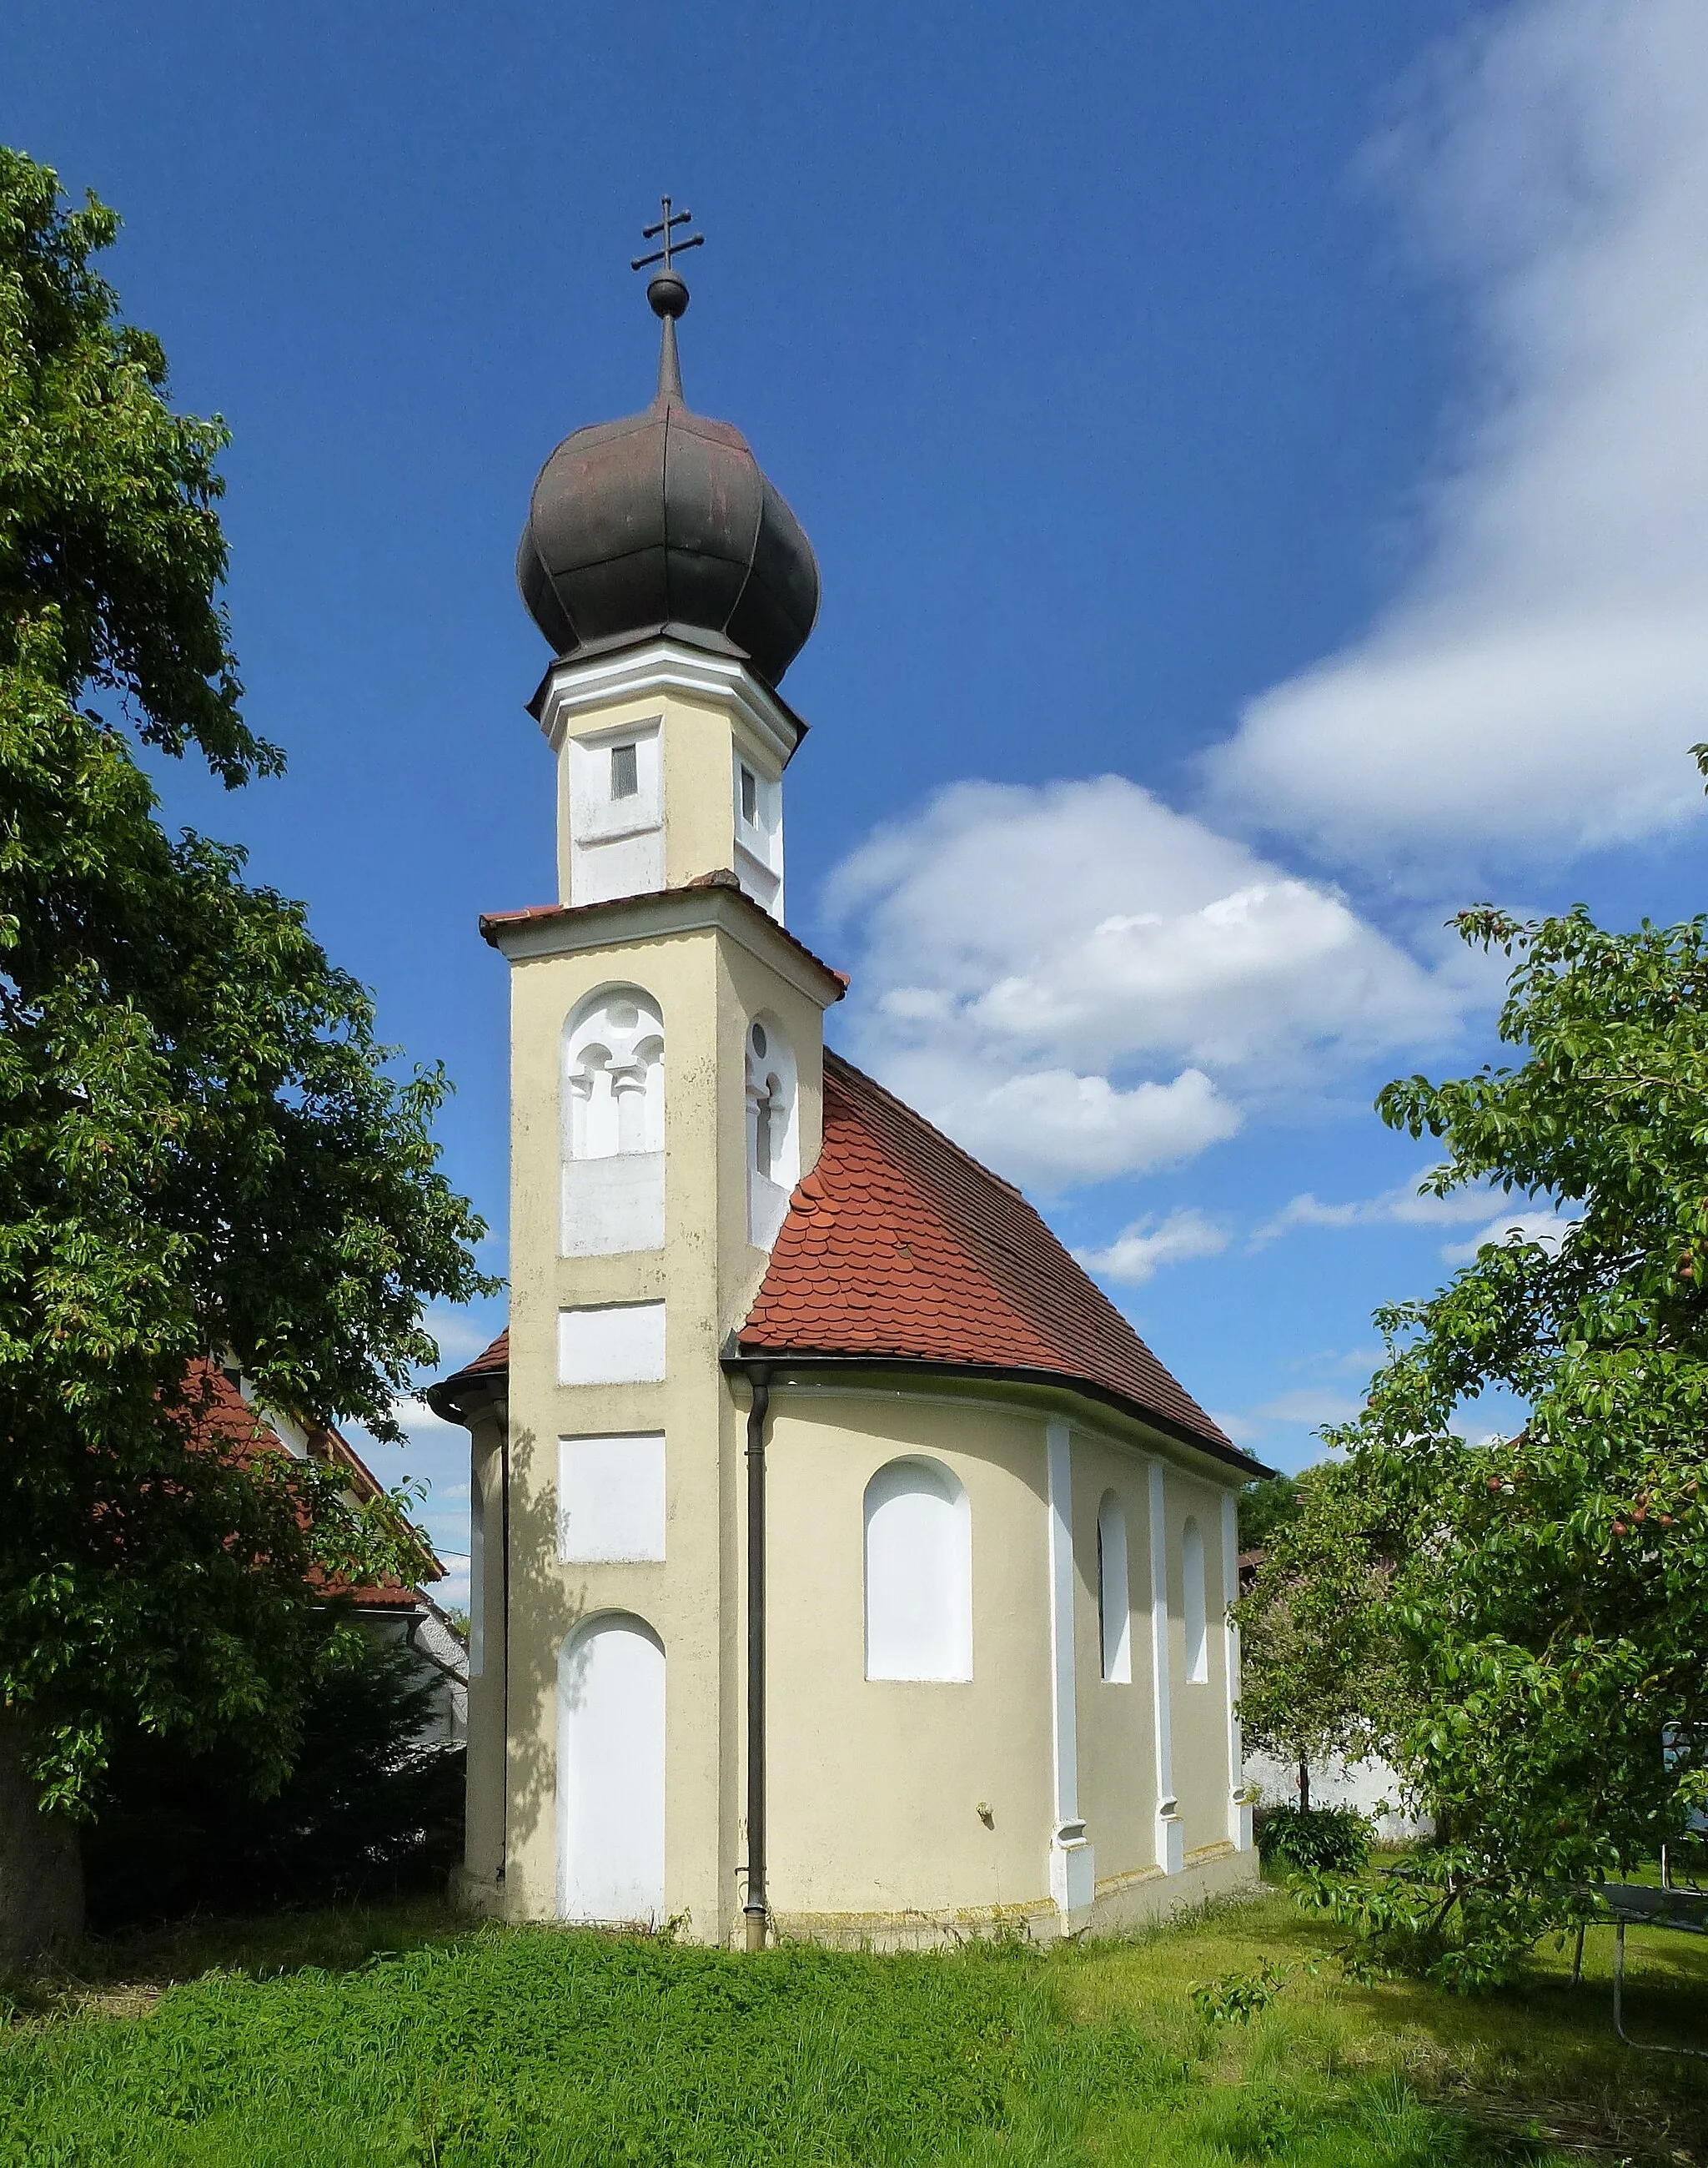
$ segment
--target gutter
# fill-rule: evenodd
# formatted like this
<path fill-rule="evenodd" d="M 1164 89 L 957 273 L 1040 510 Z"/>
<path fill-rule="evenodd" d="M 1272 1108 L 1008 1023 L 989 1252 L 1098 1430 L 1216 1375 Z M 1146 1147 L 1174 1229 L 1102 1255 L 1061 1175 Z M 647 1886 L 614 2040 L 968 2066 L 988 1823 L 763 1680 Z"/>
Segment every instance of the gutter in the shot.
<path fill-rule="evenodd" d="M 783 1351 L 742 1351 L 732 1334 L 720 1360 L 728 1374 L 746 1373 L 756 1364 L 786 1364 L 791 1378 L 889 1375 L 1009 1384 L 1069 1393 L 1106 1406 L 1239 1472 L 1246 1481 L 1267 1479 L 1277 1472 L 1228 1441 L 1214 1439 L 1093 1380 L 1059 1370 L 1032 1366 L 954 1362 L 926 1358 Z"/>

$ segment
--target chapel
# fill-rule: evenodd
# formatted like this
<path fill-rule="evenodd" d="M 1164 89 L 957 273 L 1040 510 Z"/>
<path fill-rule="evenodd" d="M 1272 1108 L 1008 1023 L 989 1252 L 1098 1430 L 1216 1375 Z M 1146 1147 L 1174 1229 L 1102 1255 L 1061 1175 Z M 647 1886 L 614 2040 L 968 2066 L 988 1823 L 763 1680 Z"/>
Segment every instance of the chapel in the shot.
<path fill-rule="evenodd" d="M 1238 1721 L 1236 1493 L 1260 1469 L 1166 1370 L 1019 1193 L 825 1044 L 825 1023 L 847 983 L 787 928 L 784 779 L 807 730 L 779 688 L 815 622 L 820 581 L 807 535 L 736 428 L 688 407 L 678 362 L 682 214 L 665 204 L 648 298 L 661 327 L 657 393 L 642 413 L 576 430 L 548 458 L 533 488 L 517 561 L 521 595 L 554 656 L 530 707 L 555 757 L 558 900 L 483 917 L 480 931 L 509 964 L 511 992 L 511 1304 L 507 1332 L 428 1397 L 471 1434 L 473 1516 L 466 1904 L 498 1917 L 663 1926 L 687 1939 L 759 1948 L 775 1935 L 897 1946 L 1006 1929 L 1038 1938 L 1125 1927 L 1255 1875 Z"/>

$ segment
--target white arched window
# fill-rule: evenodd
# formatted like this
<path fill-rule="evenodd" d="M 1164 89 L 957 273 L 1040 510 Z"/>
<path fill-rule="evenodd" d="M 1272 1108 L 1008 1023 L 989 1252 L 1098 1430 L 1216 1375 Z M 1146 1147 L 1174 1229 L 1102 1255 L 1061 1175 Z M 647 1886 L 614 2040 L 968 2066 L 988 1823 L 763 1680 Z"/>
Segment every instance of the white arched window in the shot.
<path fill-rule="evenodd" d="M 1182 1572 L 1186 1678 L 1190 1682 L 1207 1682 L 1209 1676 L 1205 1548 L 1201 1532 L 1196 1519 L 1187 1518 L 1182 1531 Z"/>
<path fill-rule="evenodd" d="M 1124 1510 L 1114 1490 L 1105 1492 L 1098 1512 L 1098 1591 L 1102 1677 L 1111 1682 L 1132 1682 L 1132 1642 L 1127 1529 Z"/>
<path fill-rule="evenodd" d="M 800 1171 L 796 1065 L 788 1039 L 774 1017 L 764 1012 L 752 1020 L 747 1032 L 745 1058 L 749 1238 L 755 1246 L 768 1250 L 773 1245 Z"/>
<path fill-rule="evenodd" d="M 970 1511 L 964 1488 L 949 1469 L 935 1460 L 910 1458 L 890 1462 L 871 1478 L 863 1496 L 866 1676 L 873 1680 L 965 1681 L 972 1677 L 971 1547 Z"/>
<path fill-rule="evenodd" d="M 580 1002 L 564 1028 L 562 1076 L 562 1250 L 566 1255 L 587 1255 L 659 1248 L 663 1242 L 664 1034 L 660 1011 L 650 996 L 634 986 L 599 989 Z"/>

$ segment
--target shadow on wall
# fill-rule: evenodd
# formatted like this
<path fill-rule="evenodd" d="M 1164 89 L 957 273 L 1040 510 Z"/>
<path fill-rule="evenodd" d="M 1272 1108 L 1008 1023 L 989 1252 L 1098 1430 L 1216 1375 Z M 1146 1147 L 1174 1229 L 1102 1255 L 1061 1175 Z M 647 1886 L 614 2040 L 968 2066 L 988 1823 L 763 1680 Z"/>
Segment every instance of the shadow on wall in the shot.
<path fill-rule="evenodd" d="M 540 1506 L 526 1517 L 512 1510 L 510 1520 L 509 1618 L 542 1622 L 544 1631 L 529 1635 L 520 1650 L 507 1640 L 505 1696 L 508 1707 L 505 1855 L 507 1868 L 520 1860 L 533 1833 L 554 1825 L 556 1792 L 556 1746 L 554 1725 L 527 1722 L 528 1710 L 554 1705 L 559 1650 L 586 1616 L 585 1599 L 568 1588 L 559 1561 L 554 1487 L 542 1485 Z M 510 1442 L 511 1469 L 532 1464 L 539 1442 L 534 1431 L 516 1431 Z"/>

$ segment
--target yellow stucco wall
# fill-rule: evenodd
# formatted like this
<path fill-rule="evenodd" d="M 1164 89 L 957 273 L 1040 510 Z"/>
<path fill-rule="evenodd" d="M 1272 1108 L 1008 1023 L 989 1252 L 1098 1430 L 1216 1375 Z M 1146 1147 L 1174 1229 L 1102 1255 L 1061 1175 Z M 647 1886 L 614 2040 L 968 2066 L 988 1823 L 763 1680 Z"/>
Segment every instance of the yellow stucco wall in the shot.
<path fill-rule="evenodd" d="M 712 699 L 646 691 L 581 719 L 572 736 L 662 715 L 667 898 L 641 897 L 504 938 L 512 964 L 512 1281 L 507 1399 L 509 1647 L 505 1647 L 501 1415 L 473 1416 L 475 1478 L 485 1501 L 484 1672 L 471 1682 L 467 1897 L 507 1917 L 551 1917 L 557 1909 L 556 1703 L 558 1651 L 581 1623 L 606 1612 L 635 1613 L 666 1650 L 666 1909 L 697 1939 L 727 1939 L 742 1904 L 745 1568 L 742 1502 L 746 1386 L 719 1367 L 726 1337 L 745 1315 L 767 1262 L 746 1237 L 746 1028 L 761 1011 L 782 1023 L 796 1057 L 801 1172 L 816 1160 L 822 1127 L 822 1012 L 833 984 L 754 911 L 726 893 L 678 885 L 731 862 L 731 743 L 768 777 L 778 763 L 747 724 Z M 1064 1391 L 956 1385 L 917 1377 L 839 1386 L 781 1376 L 774 1385 L 768 1456 L 771 1902 L 796 1931 L 897 1939 L 943 1917 L 1048 1919 L 1054 1776 L 1046 1425 L 1070 1420 L 1078 1804 L 1095 1849 L 1100 1924 L 1122 1924 L 1249 1876 L 1254 1862 L 1230 1850 L 1220 1500 L 1238 1474 Z M 560 1255 L 560 1091 L 565 1020 L 590 993 L 618 985 L 641 988 L 664 1019 L 665 1232 L 662 1249 L 591 1257 Z M 967 1490 L 973 1537 L 973 1667 L 967 1682 L 869 1681 L 864 1676 L 863 1491 L 878 1467 L 909 1452 L 943 1461 Z M 557 1557 L 557 1449 L 560 1437 L 660 1431 L 666 1439 L 664 1561 L 567 1565 Z M 666 1375 L 661 1382 L 567 1386 L 558 1382 L 558 1313 L 566 1306 L 666 1299 Z M 1191 1871 L 1164 1878 L 1158 1869 L 1148 1520 L 1151 1459 L 1165 1459 L 1173 1760 Z M 1132 1683 L 1102 1681 L 1097 1608 L 1097 1508 L 1106 1489 L 1122 1496 L 1127 1524 Z M 1205 1533 L 1211 1680 L 1188 1686 L 1180 1659 L 1180 1529 L 1192 1511 Z"/>

